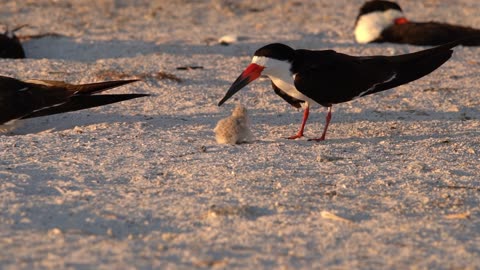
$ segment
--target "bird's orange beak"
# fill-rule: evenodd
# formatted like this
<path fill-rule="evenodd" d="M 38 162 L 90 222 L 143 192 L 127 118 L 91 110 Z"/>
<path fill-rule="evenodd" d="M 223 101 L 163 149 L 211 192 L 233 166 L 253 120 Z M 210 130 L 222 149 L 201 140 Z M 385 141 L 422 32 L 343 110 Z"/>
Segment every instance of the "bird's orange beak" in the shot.
<path fill-rule="evenodd" d="M 253 63 L 249 65 L 235 81 L 231 86 L 225 95 L 222 99 L 218 104 L 218 106 L 220 106 L 237 92 L 251 82 L 258 78 L 261 74 L 264 68 L 264 67 Z"/>

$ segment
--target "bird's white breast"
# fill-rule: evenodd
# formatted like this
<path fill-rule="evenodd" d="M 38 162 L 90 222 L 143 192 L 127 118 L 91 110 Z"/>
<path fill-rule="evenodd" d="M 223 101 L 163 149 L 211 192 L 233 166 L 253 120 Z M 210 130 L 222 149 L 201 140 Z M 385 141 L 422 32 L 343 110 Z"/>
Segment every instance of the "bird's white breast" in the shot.
<path fill-rule="evenodd" d="M 308 102 L 310 104 L 316 103 L 316 102 L 312 100 L 297 90 L 295 86 L 294 85 L 294 79 L 291 75 L 290 80 L 286 80 L 286 78 L 280 78 L 269 75 L 269 77 L 275 85 L 290 96 L 295 98 L 301 100 Z"/>
<path fill-rule="evenodd" d="M 272 81 L 275 85 L 290 96 L 300 100 L 306 101 L 307 103 L 312 104 L 317 103 L 297 90 L 294 84 L 295 74 L 292 74 L 290 70 L 291 66 L 291 63 L 287 61 L 282 61 L 275 59 L 265 57 L 261 56 L 255 56 L 252 61 L 252 63 L 255 63 L 264 67 L 263 74 L 267 75 Z"/>

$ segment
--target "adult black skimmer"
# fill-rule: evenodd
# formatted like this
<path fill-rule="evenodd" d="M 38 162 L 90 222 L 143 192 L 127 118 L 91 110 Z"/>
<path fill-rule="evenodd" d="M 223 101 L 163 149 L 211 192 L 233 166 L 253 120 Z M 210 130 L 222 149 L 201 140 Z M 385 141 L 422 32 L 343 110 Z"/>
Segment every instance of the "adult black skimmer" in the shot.
<path fill-rule="evenodd" d="M 407 20 L 398 4 L 394 2 L 378 0 L 374 0 L 365 3 L 361 8 L 358 16 L 356 20 L 354 33 L 356 41 L 360 43 L 385 42 L 418 45 L 439 45 L 458 40 L 463 40 L 460 44 L 467 46 L 480 46 L 480 30 L 468 27 L 446 24 L 448 23 L 428 22 L 414 22 Z"/>
<path fill-rule="evenodd" d="M 5 33 L 1 34 L 0 35 L 0 58 L 25 58 L 25 54 L 22 46 L 18 38 L 15 34 L 15 32 L 24 27 L 26 25 L 22 25 L 12 30 L 7 29 Z"/>
<path fill-rule="evenodd" d="M 113 88 L 138 81 L 139 80 L 130 80 L 110 81 L 88 84 L 74 85 L 59 81 L 37 80 L 31 80 L 23 81 L 9 77 L 0 76 L 0 130 L 9 130 L 8 126 L 16 120 L 43 116 L 73 111 L 85 109 L 141 97 L 148 96 L 148 94 L 123 94 L 101 95 L 93 95 Z"/>
<path fill-rule="evenodd" d="M 220 106 L 242 88 L 263 74 L 267 75 L 271 79 L 273 88 L 276 94 L 295 107 L 305 109 L 302 123 L 300 129 L 296 135 L 289 137 L 289 139 L 295 139 L 303 136 L 304 128 L 309 115 L 309 109 L 312 104 L 319 104 L 328 108 L 325 126 L 321 138 L 311 140 L 319 141 L 324 140 L 331 117 L 331 109 L 333 104 L 345 102 L 361 97 L 389 89 L 418 79 L 432 72 L 448 60 L 452 54 L 452 48 L 459 44 L 453 41 L 452 43 L 413 53 L 395 56 L 377 56 L 361 57 L 351 56 L 330 50 L 313 51 L 300 49 L 295 50 L 286 45 L 278 43 L 270 44 L 259 49 L 255 53 L 251 63 L 236 80 L 229 89 L 224 97 L 218 104 Z"/>

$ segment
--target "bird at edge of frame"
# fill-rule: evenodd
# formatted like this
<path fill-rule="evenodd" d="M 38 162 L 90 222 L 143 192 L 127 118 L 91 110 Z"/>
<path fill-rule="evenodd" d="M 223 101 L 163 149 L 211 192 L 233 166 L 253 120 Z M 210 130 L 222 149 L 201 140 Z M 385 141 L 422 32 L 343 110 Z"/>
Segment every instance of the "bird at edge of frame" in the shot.
<path fill-rule="evenodd" d="M 25 58 L 25 53 L 19 39 L 14 33 L 27 25 L 23 25 L 10 30 L 6 29 L 6 31 L 2 34 L 0 34 L 0 58 L 9 58 L 16 59 Z"/>
<path fill-rule="evenodd" d="M 355 23 L 354 33 L 356 42 L 361 43 L 379 43 L 386 42 L 403 44 L 422 45 L 435 46 L 458 40 L 462 40 L 460 44 L 464 46 L 480 46 L 480 29 L 432 21 L 428 22 L 416 22 L 408 20 L 405 16 L 400 6 L 395 2 L 380 0 L 367 1 L 362 7 L 361 7 Z"/>
<path fill-rule="evenodd" d="M 274 92 L 291 105 L 295 107 L 304 109 L 303 119 L 299 131 L 287 139 L 296 139 L 304 136 L 304 130 L 309 114 L 310 107 L 314 105 L 320 105 L 328 108 L 324 129 L 321 136 L 310 140 L 319 141 L 325 140 L 327 131 L 332 115 L 332 105 L 345 102 L 396 87 L 416 80 L 434 71 L 449 59 L 453 52 L 452 48 L 457 46 L 460 42 L 452 42 L 440 46 L 412 53 L 394 56 L 352 56 L 336 52 L 332 50 L 310 50 L 300 49 L 296 50 L 286 45 L 278 43 L 269 44 L 257 50 L 254 54 L 251 63 L 234 82 L 217 105 L 220 106 L 241 89 L 262 75 L 269 76 Z"/>
<path fill-rule="evenodd" d="M 4 76 L 0 76 L 0 132 L 6 132 L 10 131 L 16 127 L 17 120 L 44 116 L 86 109 L 142 97 L 149 96 L 148 94 L 97 94 L 107 90 L 135 82 L 140 81 L 135 79 L 131 80 L 127 80 L 109 81 L 76 85 L 67 83 L 60 81 L 38 80 L 26 80 L 24 81 L 9 77 Z"/>

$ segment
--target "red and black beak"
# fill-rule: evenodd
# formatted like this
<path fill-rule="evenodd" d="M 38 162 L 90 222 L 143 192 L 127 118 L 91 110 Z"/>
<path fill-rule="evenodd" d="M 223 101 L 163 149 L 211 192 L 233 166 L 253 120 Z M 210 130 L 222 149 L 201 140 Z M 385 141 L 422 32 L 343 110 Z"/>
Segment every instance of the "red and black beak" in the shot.
<path fill-rule="evenodd" d="M 231 86 L 225 95 L 222 99 L 218 104 L 218 106 L 220 106 L 237 92 L 241 89 L 260 76 L 264 68 L 264 67 L 261 66 L 253 63 L 249 65 L 235 81 Z"/>

